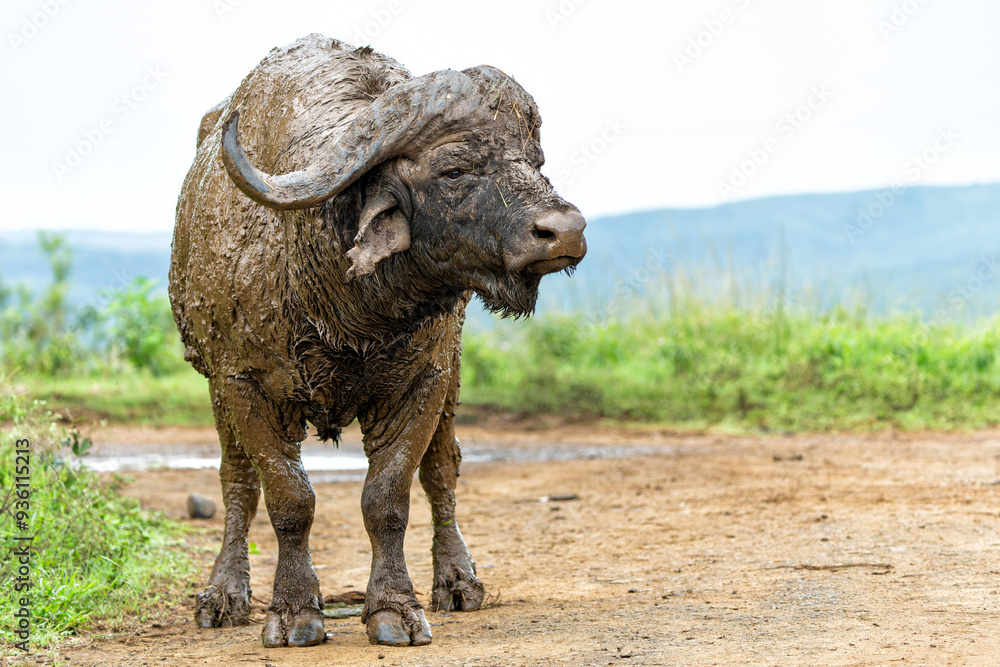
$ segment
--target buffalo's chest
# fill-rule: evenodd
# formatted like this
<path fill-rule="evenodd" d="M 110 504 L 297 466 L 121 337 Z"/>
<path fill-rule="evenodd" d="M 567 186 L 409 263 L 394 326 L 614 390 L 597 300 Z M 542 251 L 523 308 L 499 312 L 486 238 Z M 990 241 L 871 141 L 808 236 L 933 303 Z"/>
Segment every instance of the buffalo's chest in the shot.
<path fill-rule="evenodd" d="M 435 366 L 435 359 L 422 349 L 404 345 L 374 352 L 360 352 L 356 350 L 334 350 L 320 346 L 298 351 L 298 372 L 301 384 L 300 399 L 304 405 L 306 416 L 316 427 L 320 437 L 334 437 L 339 429 L 351 423 L 353 419 L 389 397 L 398 396 L 414 384 L 415 378 L 425 376 L 427 368 Z"/>

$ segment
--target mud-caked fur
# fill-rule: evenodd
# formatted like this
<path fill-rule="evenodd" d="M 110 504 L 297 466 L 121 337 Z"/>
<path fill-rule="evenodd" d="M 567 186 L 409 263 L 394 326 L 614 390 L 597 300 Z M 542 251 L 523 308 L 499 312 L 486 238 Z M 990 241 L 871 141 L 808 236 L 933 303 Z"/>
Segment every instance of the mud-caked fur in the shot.
<path fill-rule="evenodd" d="M 540 247 L 532 220 L 573 211 L 540 173 L 539 117 L 532 98 L 503 73 L 488 67 L 426 76 L 442 102 L 420 118 L 405 120 L 395 111 L 359 129 L 357 118 L 407 86 L 424 95 L 420 81 L 392 58 L 315 34 L 269 54 L 229 97 L 206 114 L 199 128 L 197 154 L 178 201 L 169 290 L 186 357 L 208 379 L 222 450 L 221 478 L 226 509 L 224 540 L 207 588 L 197 597 L 196 619 L 201 627 L 247 624 L 250 595 L 247 532 L 262 492 L 280 546 L 274 589 L 262 636 L 265 646 L 314 644 L 323 640 L 322 597 L 307 545 L 316 500 L 298 451 L 310 422 L 321 439 L 339 439 L 340 430 L 357 417 L 362 428 L 369 467 L 361 504 L 374 555 L 363 618 L 373 644 L 429 644 L 430 631 L 407 574 L 401 548 L 407 523 L 410 481 L 417 470 L 431 505 L 434 525 L 432 609 L 472 610 L 481 606 L 484 591 L 455 521 L 455 484 L 461 457 L 454 433 L 464 308 L 477 293 L 489 309 L 506 316 L 528 316 L 533 310 L 542 269 L 530 270 Z M 238 139 L 249 160 L 267 174 L 283 174 L 344 159 L 344 142 L 375 141 L 407 122 L 416 126 L 381 153 L 377 164 L 357 164 L 333 194 L 317 205 L 283 209 L 258 203 L 222 158 L 227 121 L 238 110 Z M 562 262 L 571 270 L 581 251 Z"/>

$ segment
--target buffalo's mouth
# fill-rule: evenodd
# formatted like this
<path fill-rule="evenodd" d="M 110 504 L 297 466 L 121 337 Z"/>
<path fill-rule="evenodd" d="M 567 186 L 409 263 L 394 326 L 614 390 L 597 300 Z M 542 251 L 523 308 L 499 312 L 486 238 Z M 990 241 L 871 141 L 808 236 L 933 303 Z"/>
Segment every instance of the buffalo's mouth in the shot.
<path fill-rule="evenodd" d="M 564 255 L 551 259 L 533 262 L 526 267 L 527 272 L 537 275 L 544 275 L 557 272 L 578 264 L 581 258 Z"/>
<path fill-rule="evenodd" d="M 584 250 L 579 256 L 561 255 L 552 258 L 530 262 L 517 271 L 508 271 L 492 275 L 479 285 L 473 288 L 480 297 L 486 309 L 504 317 L 527 317 L 533 313 L 538 294 L 538 287 L 543 276 L 561 271 L 571 272 L 583 258 Z"/>

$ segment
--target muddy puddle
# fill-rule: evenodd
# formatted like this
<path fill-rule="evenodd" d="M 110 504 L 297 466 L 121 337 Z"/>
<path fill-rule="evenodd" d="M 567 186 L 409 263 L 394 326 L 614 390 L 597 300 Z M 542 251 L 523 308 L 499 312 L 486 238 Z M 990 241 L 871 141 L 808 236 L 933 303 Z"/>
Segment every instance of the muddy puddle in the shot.
<path fill-rule="evenodd" d="M 120 440 L 103 442 L 85 461 L 87 467 L 100 472 L 123 472 L 153 470 L 173 470 L 218 468 L 220 463 L 218 445 L 212 441 L 182 443 Z M 541 442 L 519 443 L 508 440 L 483 439 L 462 443 L 463 461 L 467 463 L 525 463 L 618 458 L 670 454 L 677 447 L 664 445 L 635 446 L 599 445 L 583 442 Z M 305 443 L 302 448 L 302 461 L 314 482 L 356 481 L 364 478 L 367 462 L 360 439 L 348 437 L 338 447 L 331 444 Z"/>

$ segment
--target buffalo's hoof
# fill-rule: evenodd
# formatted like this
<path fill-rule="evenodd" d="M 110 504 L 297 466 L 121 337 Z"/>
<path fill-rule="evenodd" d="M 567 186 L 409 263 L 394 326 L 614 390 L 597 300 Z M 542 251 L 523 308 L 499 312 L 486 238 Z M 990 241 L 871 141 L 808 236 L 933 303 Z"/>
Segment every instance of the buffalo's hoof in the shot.
<path fill-rule="evenodd" d="M 248 594 L 241 591 L 225 593 L 218 586 L 211 586 L 196 595 L 195 620 L 197 625 L 202 628 L 230 627 L 247 625 L 249 621 L 250 603 Z"/>
<path fill-rule="evenodd" d="M 265 648 L 272 648 L 284 646 L 294 646 L 298 647 L 319 645 L 325 638 L 323 618 L 322 614 L 319 610 L 311 608 L 304 608 L 293 616 L 273 610 L 268 610 L 261 636 L 262 643 Z"/>
<path fill-rule="evenodd" d="M 411 645 L 418 646 L 427 645 L 432 642 L 432 634 L 422 609 L 416 609 L 412 611 L 412 618 L 404 619 L 398 612 L 388 609 L 383 609 L 368 616 L 366 621 L 367 633 L 370 643 L 374 645 L 405 646 Z"/>
<path fill-rule="evenodd" d="M 480 609 L 485 597 L 485 587 L 474 574 L 456 570 L 442 583 L 436 584 L 432 592 L 431 611 L 472 611 Z"/>

